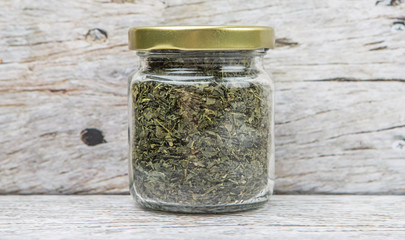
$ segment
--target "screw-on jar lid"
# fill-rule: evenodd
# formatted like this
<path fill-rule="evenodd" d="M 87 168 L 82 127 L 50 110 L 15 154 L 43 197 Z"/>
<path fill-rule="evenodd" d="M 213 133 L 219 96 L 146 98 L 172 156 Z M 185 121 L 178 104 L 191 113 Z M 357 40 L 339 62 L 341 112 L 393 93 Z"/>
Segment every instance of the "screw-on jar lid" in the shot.
<path fill-rule="evenodd" d="M 274 31 L 271 27 L 255 26 L 157 26 L 153 27 L 135 27 L 129 29 L 129 49 L 134 50 L 147 50 L 166 49 L 189 50 L 250 50 L 264 48 L 274 48 Z"/>

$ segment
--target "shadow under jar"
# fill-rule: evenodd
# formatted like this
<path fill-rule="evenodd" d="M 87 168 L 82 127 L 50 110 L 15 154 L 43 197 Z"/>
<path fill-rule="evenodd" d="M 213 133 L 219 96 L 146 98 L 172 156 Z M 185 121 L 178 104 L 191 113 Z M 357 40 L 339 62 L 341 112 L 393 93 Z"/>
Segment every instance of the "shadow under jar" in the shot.
<path fill-rule="evenodd" d="M 129 77 L 129 162 L 130 192 L 137 202 L 148 208 L 175 212 L 206 213 L 232 212 L 255 208 L 265 203 L 273 192 L 274 178 L 274 91 L 273 82 L 263 68 L 263 57 L 267 50 L 275 45 L 273 30 L 267 27 L 227 26 L 132 27 L 129 32 L 129 41 L 130 49 L 136 50 L 139 57 L 139 68 Z"/>

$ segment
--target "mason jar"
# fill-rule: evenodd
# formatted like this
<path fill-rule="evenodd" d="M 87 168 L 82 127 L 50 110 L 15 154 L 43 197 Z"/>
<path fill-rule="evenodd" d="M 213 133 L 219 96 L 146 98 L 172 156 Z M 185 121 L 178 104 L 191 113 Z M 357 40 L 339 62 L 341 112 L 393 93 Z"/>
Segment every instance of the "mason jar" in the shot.
<path fill-rule="evenodd" d="M 263 68 L 263 58 L 267 50 L 274 47 L 274 33 L 270 27 L 243 26 L 164 26 L 160 27 L 138 27 L 129 29 L 129 49 L 137 51 L 139 63 L 138 69 L 129 77 L 129 161 L 130 193 L 141 206 L 154 209 L 177 212 L 202 213 L 232 212 L 255 208 L 265 203 L 273 192 L 274 178 L 274 90 L 273 81 Z"/>

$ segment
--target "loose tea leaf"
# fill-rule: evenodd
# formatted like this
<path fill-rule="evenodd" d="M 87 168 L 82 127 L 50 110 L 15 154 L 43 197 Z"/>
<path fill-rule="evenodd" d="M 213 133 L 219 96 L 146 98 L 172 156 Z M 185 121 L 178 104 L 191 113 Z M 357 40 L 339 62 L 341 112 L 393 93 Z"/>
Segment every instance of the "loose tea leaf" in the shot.
<path fill-rule="evenodd" d="M 258 71 L 252 67 L 253 57 L 228 58 L 211 54 L 206 57 L 190 58 L 175 58 L 149 57 L 147 67 L 143 72 L 148 78 L 133 83 L 131 87 L 132 129 L 132 171 L 136 194 L 144 199 L 167 203 L 178 203 L 188 205 L 217 205 L 243 202 L 266 192 L 268 186 L 269 156 L 271 121 L 271 89 L 265 84 L 255 80 Z"/>

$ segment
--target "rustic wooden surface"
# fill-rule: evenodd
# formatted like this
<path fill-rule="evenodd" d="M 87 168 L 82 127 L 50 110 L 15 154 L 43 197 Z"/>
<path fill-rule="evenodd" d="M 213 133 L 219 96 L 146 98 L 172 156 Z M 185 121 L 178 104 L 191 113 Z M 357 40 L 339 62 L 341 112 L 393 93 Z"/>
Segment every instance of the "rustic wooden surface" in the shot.
<path fill-rule="evenodd" d="M 405 211 L 399 210 L 405 208 L 405 196 L 356 196 L 288 195 L 274 196 L 270 203 L 263 208 L 241 213 L 214 215 L 197 215 L 175 214 L 145 210 L 136 206 L 130 196 L 94 195 L 96 196 L 0 196 L 0 239 L 139 239 L 236 239 L 283 239 L 405 239 Z"/>
<path fill-rule="evenodd" d="M 135 54 L 127 49 L 127 29 L 132 26 L 149 25 L 211 24 L 267 25 L 275 27 L 278 47 L 265 57 L 266 68 L 272 72 L 276 82 L 276 191 L 284 193 L 360 193 L 405 194 L 405 5 L 404 1 L 344 0 L 316 1 L 298 0 L 281 1 L 169 0 L 165 1 L 91 0 L 61 1 L 53 0 L 1 0 L 0 6 L 0 193 L 127 193 L 127 131 L 126 88 L 127 76 L 136 66 Z M 81 139 L 83 129 L 95 128 L 103 132 L 104 140 L 102 144 L 88 147 Z"/>

